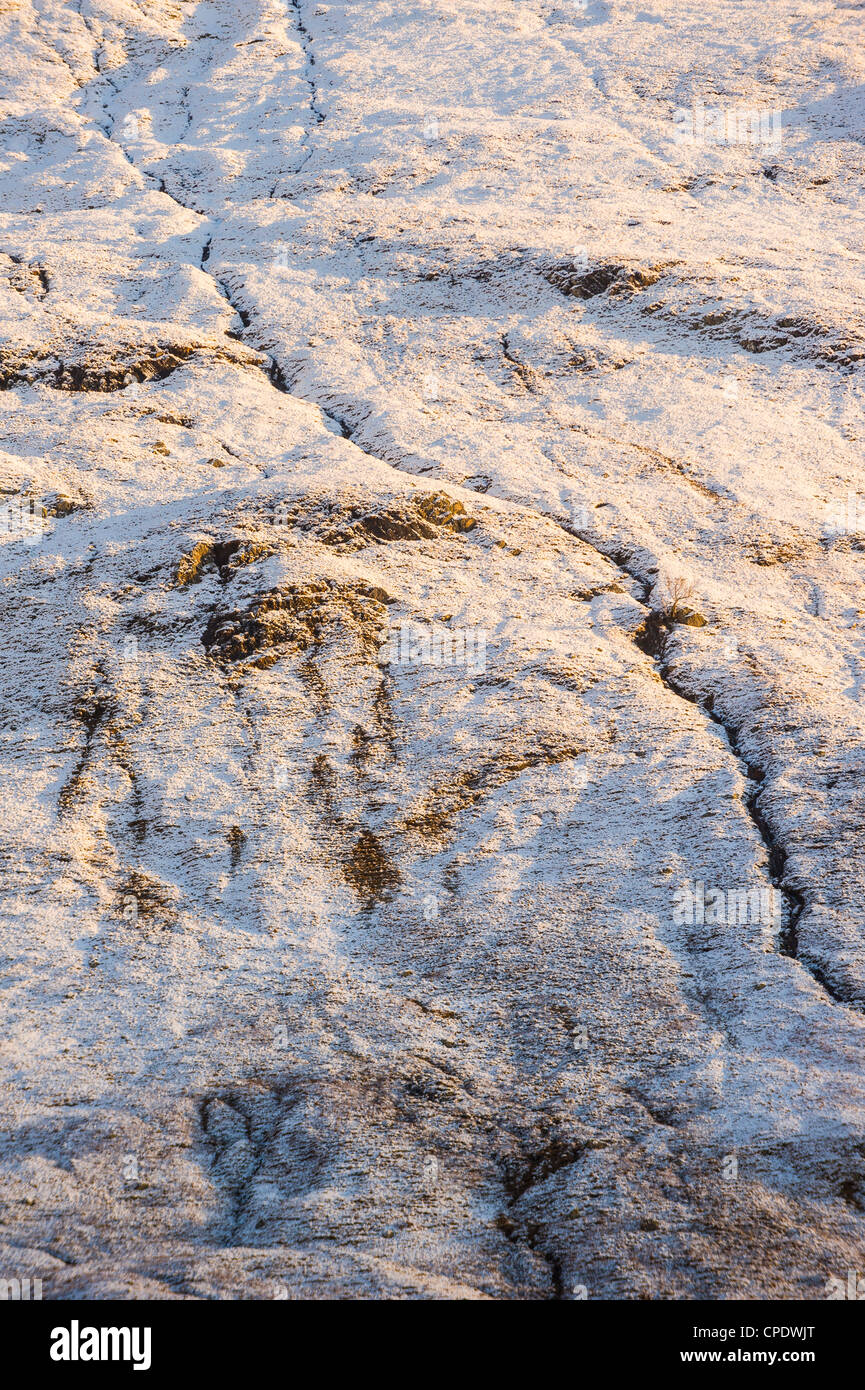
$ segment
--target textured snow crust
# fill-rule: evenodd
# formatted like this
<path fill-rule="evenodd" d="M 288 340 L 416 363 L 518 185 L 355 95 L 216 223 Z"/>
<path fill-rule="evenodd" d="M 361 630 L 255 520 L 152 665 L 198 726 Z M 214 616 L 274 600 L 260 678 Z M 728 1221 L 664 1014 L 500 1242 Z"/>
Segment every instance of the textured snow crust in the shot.
<path fill-rule="evenodd" d="M 861 4 L 746 1 L 721 12 L 691 1 L 367 0 L 353 4 L 26 0 L 0 6 L 0 467 L 4 667 L 2 731 L 3 1138 L 0 1277 L 42 1277 L 46 1298 L 815 1298 L 861 1263 L 865 1225 L 865 868 L 862 707 L 865 672 L 865 467 L 863 463 L 865 12 Z M 779 113 L 779 140 L 682 143 L 674 113 L 695 107 Z"/>

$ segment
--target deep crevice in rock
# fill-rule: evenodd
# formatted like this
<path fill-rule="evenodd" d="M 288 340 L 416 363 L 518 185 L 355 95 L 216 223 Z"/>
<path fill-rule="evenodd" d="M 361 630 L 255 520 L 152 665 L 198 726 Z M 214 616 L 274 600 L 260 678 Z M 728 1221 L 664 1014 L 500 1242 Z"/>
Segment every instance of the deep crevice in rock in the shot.
<path fill-rule="evenodd" d="M 725 720 L 716 710 L 687 687 L 673 672 L 667 655 L 672 626 L 659 611 L 650 607 L 653 584 L 620 551 L 606 550 L 566 524 L 560 523 L 616 566 L 641 588 L 643 601 L 648 609 L 644 623 L 634 638 L 636 645 L 653 660 L 663 683 L 673 694 L 695 706 L 724 732 L 727 743 L 744 774 L 749 789 L 744 799 L 747 810 L 768 854 L 768 877 L 785 902 L 785 918 L 780 932 L 778 948 L 781 953 L 797 961 L 827 993 L 834 1002 L 861 1010 L 863 1006 L 833 985 L 822 969 L 800 954 L 797 925 L 806 905 L 804 895 L 784 882 L 788 854 L 759 805 L 760 787 L 767 775 L 767 769 L 746 760 L 740 751 L 742 728 Z"/>

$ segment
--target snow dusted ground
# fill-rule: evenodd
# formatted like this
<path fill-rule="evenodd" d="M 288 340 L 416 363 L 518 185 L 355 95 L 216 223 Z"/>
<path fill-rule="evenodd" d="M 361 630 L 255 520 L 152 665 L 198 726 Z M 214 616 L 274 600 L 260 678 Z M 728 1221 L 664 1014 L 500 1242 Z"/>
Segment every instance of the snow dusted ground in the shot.
<path fill-rule="evenodd" d="M 1 6 L 0 374 L 4 681 L 2 733 L 3 1173 L 0 1278 L 42 1277 L 46 1297 L 821 1298 L 861 1264 L 865 1226 L 865 847 L 861 830 L 865 672 L 865 468 L 863 464 L 865 8 L 860 4 L 744 0 L 721 10 L 688 0 L 416 0 L 7 3 Z M 713 110 L 756 135 L 720 141 Z"/>

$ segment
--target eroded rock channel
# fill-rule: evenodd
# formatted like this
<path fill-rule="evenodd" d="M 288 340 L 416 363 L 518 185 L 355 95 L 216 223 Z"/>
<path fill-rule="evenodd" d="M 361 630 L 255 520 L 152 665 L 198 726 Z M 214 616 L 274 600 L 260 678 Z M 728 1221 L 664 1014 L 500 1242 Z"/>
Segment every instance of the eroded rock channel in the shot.
<path fill-rule="evenodd" d="M 780 152 L 676 142 L 669 92 L 691 90 L 712 49 L 705 13 L 677 0 L 662 27 L 628 7 L 473 4 L 455 16 L 430 0 L 403 7 L 205 1 L 132 7 L 28 0 L 4 11 L 3 205 L 0 215 L 2 586 L 7 665 L 3 699 L 4 1092 L 12 1096 L 2 1150 L 4 1264 L 59 1298 L 815 1299 L 861 1260 L 865 1204 L 862 757 L 862 313 L 854 239 L 859 140 L 846 105 L 828 135 L 810 104 L 853 85 L 857 9 L 814 17 L 804 38 L 792 14 L 746 6 L 739 73 L 774 55 L 758 97 L 804 113 Z M 416 59 L 433 20 L 442 39 L 420 71 Z"/>

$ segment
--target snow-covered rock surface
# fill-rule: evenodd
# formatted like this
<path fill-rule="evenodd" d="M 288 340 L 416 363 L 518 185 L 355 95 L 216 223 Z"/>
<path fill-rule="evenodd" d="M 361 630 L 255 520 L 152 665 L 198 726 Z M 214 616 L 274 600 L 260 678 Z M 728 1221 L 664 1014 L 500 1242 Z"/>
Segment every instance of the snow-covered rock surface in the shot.
<path fill-rule="evenodd" d="M 362 0 L 346 4 L 274 0 L 11 0 L 1 6 L 0 369 L 4 674 L 2 735 L 3 1177 L 0 1277 L 42 1276 L 47 1297 L 816 1298 L 861 1261 L 865 1228 L 865 871 L 862 705 L 865 688 L 865 465 L 863 461 L 865 7 L 833 0 L 744 0 L 721 11 L 690 0 Z"/>

